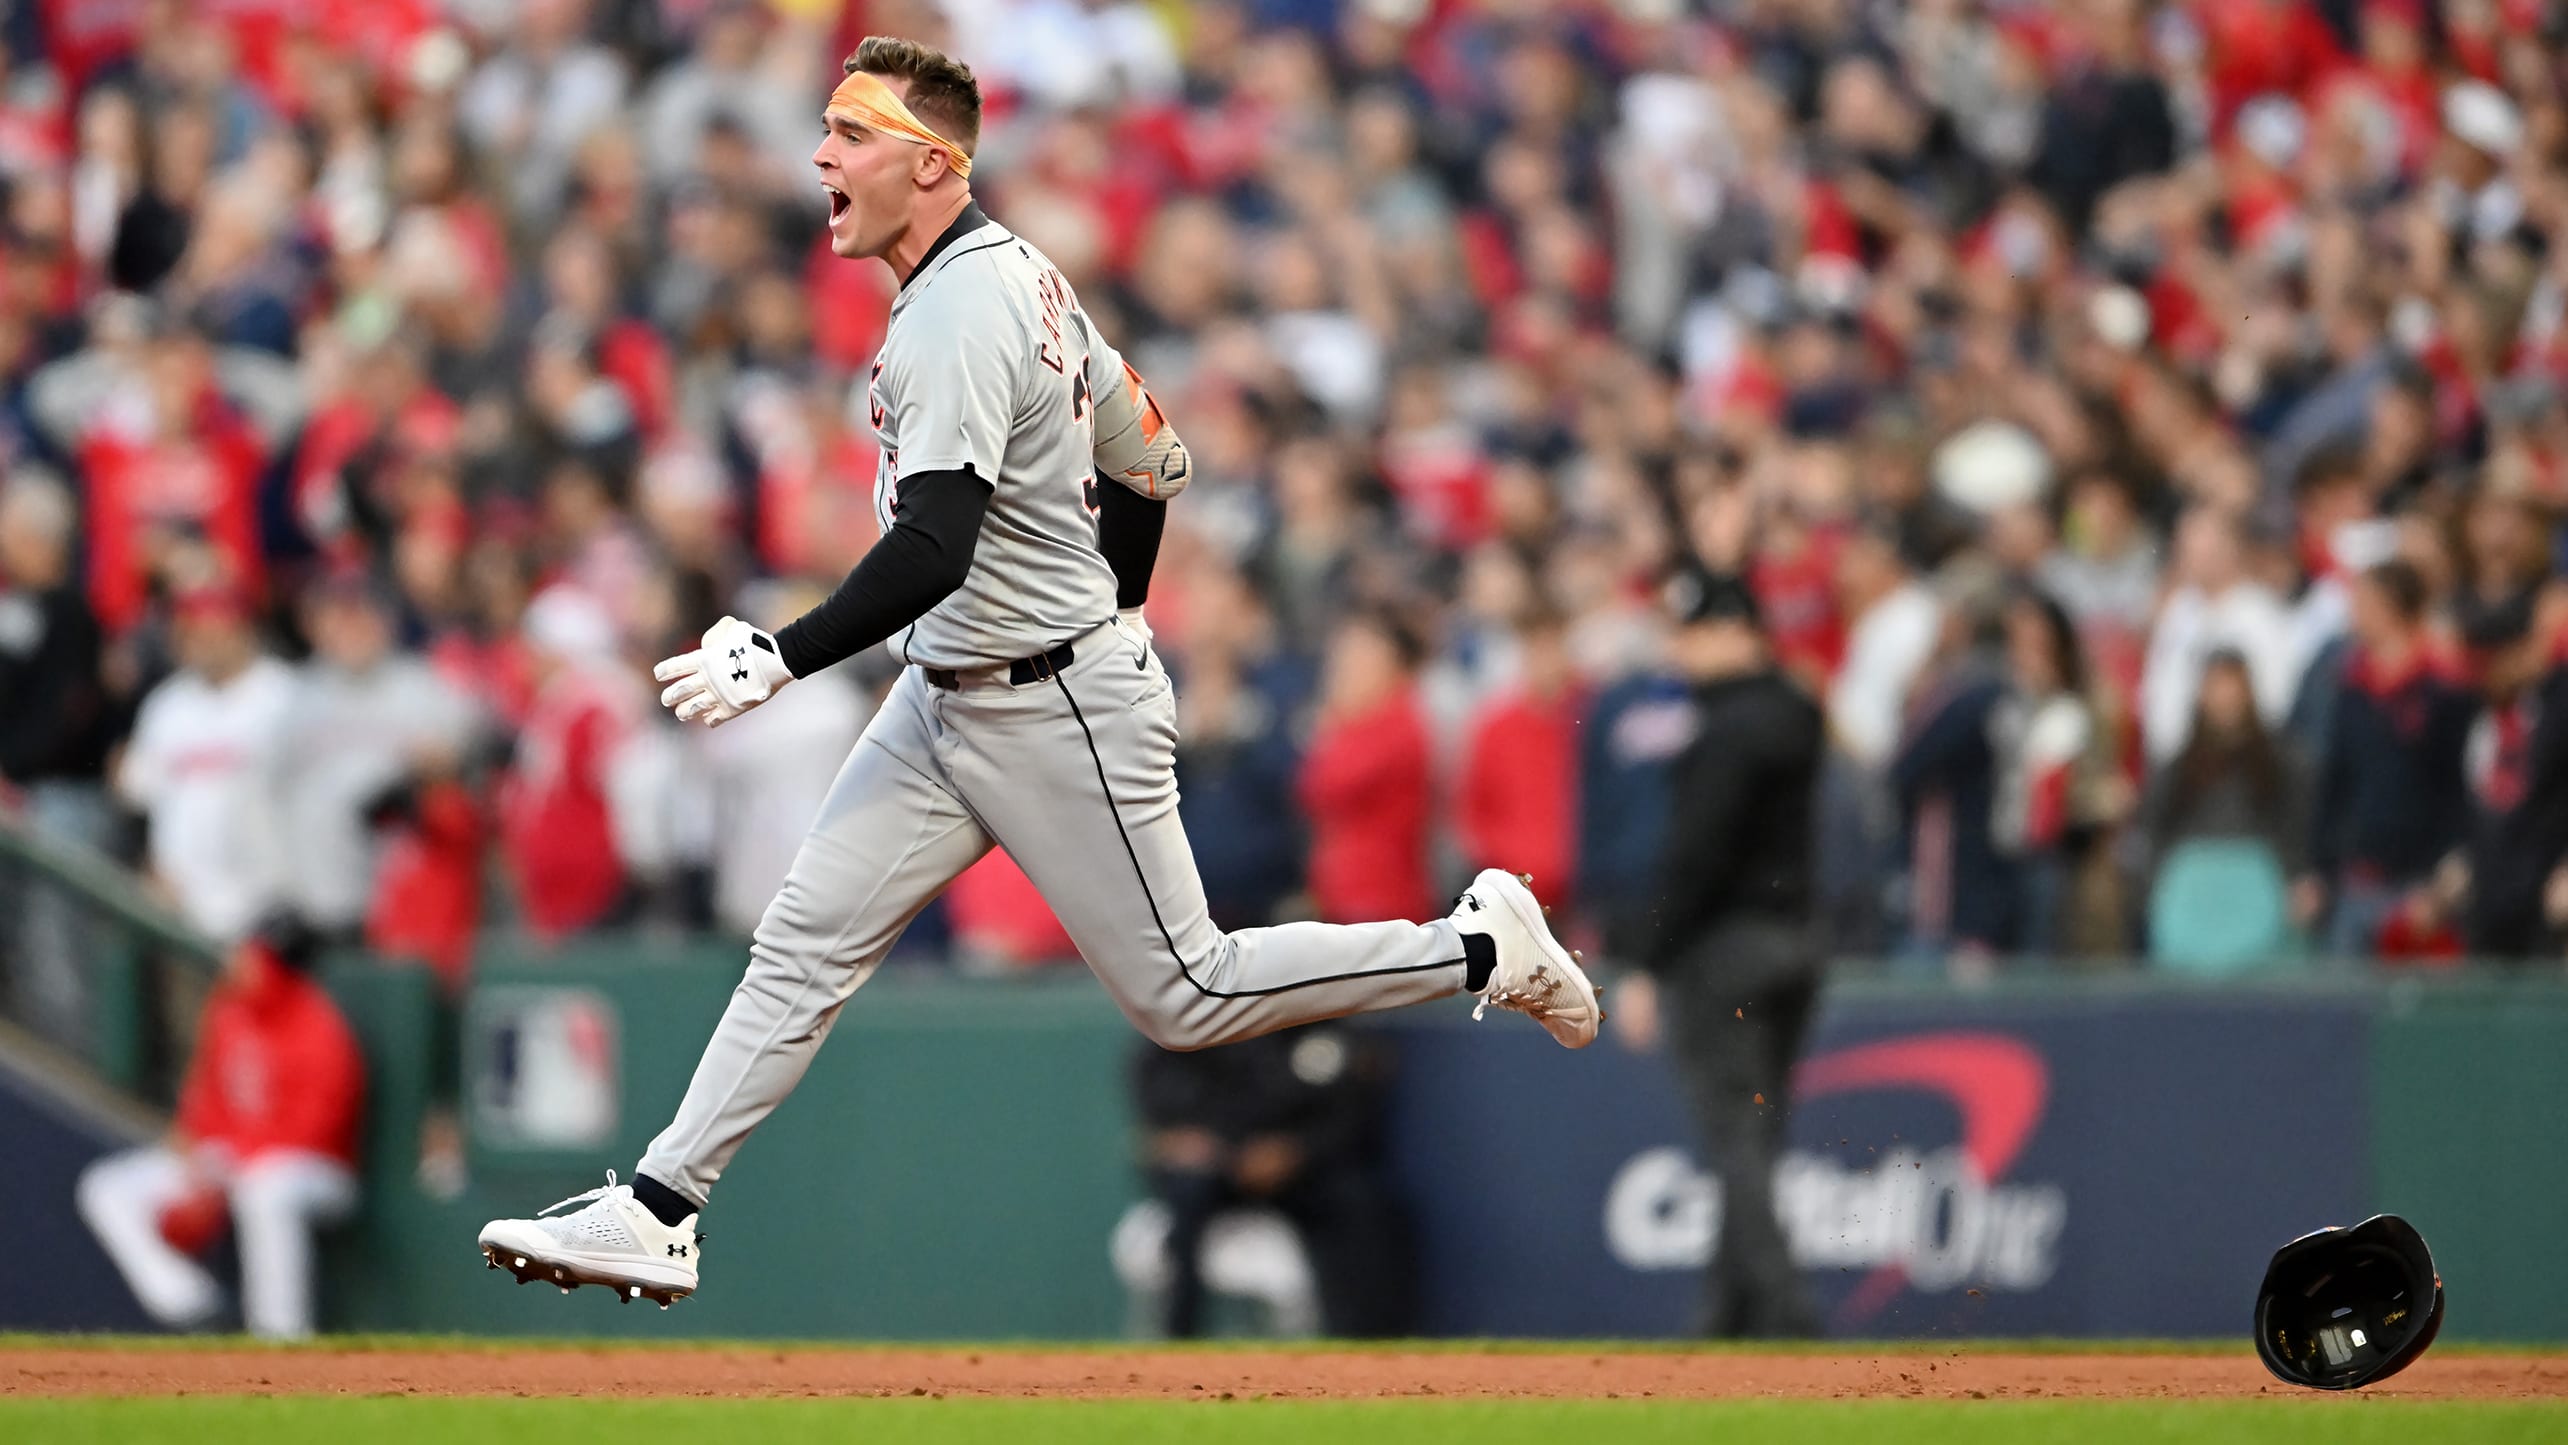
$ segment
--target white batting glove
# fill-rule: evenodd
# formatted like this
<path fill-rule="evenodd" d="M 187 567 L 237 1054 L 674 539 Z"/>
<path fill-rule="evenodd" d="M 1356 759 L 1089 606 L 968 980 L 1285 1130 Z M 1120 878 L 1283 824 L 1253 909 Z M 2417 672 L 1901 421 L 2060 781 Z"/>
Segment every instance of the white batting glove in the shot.
<path fill-rule="evenodd" d="M 659 700 L 683 722 L 701 721 L 714 728 L 761 704 L 793 679 L 771 634 L 728 615 L 704 631 L 699 649 L 663 660 L 654 667 L 654 679 L 667 684 Z"/>
<path fill-rule="evenodd" d="M 1135 632 L 1146 644 L 1154 640 L 1154 635 L 1144 616 L 1142 607 L 1120 609 L 1116 614 L 1118 622 L 1128 630 Z"/>

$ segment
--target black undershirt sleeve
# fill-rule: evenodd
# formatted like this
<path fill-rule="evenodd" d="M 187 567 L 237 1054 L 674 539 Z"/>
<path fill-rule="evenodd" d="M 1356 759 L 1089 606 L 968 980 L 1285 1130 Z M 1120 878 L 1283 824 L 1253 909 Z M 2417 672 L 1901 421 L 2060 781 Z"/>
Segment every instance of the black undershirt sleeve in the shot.
<path fill-rule="evenodd" d="M 899 482 L 894 526 L 870 549 L 832 595 L 776 634 L 780 658 L 797 678 L 806 677 L 875 645 L 916 620 L 962 585 L 968 574 L 993 487 L 967 468 L 917 473 Z"/>
<path fill-rule="evenodd" d="M 1117 608 L 1130 609 L 1144 605 L 1164 526 L 1167 502 L 1146 497 L 1100 473 L 1096 483 L 1099 494 L 1099 549 L 1117 578 Z"/>

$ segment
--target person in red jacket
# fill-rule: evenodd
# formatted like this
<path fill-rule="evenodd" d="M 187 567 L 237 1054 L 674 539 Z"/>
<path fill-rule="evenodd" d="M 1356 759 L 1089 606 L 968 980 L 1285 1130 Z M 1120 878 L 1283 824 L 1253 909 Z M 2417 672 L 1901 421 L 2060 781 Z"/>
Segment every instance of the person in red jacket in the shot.
<path fill-rule="evenodd" d="M 1386 619 L 1356 618 L 1341 624 L 1331 641 L 1323 673 L 1318 720 L 1301 769 L 1298 793 L 1311 829 L 1310 887 L 1319 917 L 1325 921 L 1431 918 L 1436 912 L 1428 871 L 1428 832 L 1433 787 L 1427 723 L 1416 691 L 1417 646 Z"/>
<path fill-rule="evenodd" d="M 639 700 L 616 662 L 619 642 L 613 621 L 601 603 L 572 586 L 558 585 L 540 593 L 527 610 L 522 629 L 533 654 L 538 684 L 497 798 L 501 850 L 525 926 L 539 938 L 556 941 L 605 922 L 625 900 L 628 878 L 618 845 L 608 776 L 634 728 Z"/>
<path fill-rule="evenodd" d="M 1579 760 L 1578 725 L 1585 701 L 1569 659 L 1564 628 L 1558 616 L 1545 614 L 1528 619 L 1519 631 L 1522 668 L 1521 685 L 1486 702 L 1473 719 L 1463 767 L 1458 808 L 1462 841 L 1470 867 L 1507 867 L 1524 870 L 1563 889 L 1574 875 Z"/>
<path fill-rule="evenodd" d="M 482 869 L 493 825 L 486 808 L 450 760 L 435 758 L 373 803 L 368 819 L 382 834 L 382 853 L 364 926 L 367 948 L 379 956 L 422 959 L 430 965 L 449 1000 L 460 999 L 468 983 L 473 941 L 480 926 Z"/>
<path fill-rule="evenodd" d="M 314 954 L 312 935 L 292 919 L 278 915 L 234 948 L 222 980 L 207 1001 L 169 1138 L 105 1157 L 87 1167 L 77 1183 L 77 1209 L 149 1314 L 172 1327 L 201 1327 L 222 1308 L 222 1290 L 197 1256 L 228 1225 L 237 1235 L 244 1323 L 253 1334 L 277 1340 L 307 1337 L 314 1325 L 313 1234 L 352 1213 L 359 1194 L 355 1163 L 364 1092 L 364 1065 L 353 1035 L 337 1006 L 307 974 Z"/>
<path fill-rule="evenodd" d="M 84 479 L 84 521 L 90 544 L 87 560 L 92 605 L 106 631 L 118 635 L 140 621 L 160 559 L 176 534 L 198 533 L 223 556 L 233 577 L 254 595 L 264 586 L 264 560 L 257 533 L 257 486 L 267 453 L 256 432 L 214 385 L 212 354 L 201 335 L 176 328 L 158 342 L 150 363 L 149 384 L 125 399 L 129 404 L 82 435 L 74 451 L 75 472 Z"/>

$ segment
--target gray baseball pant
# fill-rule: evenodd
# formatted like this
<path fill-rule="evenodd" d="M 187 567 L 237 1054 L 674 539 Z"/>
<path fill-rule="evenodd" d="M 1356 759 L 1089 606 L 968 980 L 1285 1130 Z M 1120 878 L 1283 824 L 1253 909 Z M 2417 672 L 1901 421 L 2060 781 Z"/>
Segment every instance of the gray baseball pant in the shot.
<path fill-rule="evenodd" d="M 1143 1034 L 1170 1050 L 1202 1049 L 1299 1024 L 1450 996 L 1464 987 L 1464 951 L 1450 922 L 1297 923 L 1225 934 L 1214 926 L 1177 809 L 1175 693 L 1158 657 L 1137 633 L 1111 621 L 1074 641 L 1075 660 L 1060 675 L 1019 687 L 966 674 L 961 690 L 933 688 L 915 666 L 905 671 L 840 772 L 753 940 L 750 963 L 708 1045 L 673 1121 L 648 1147 L 640 1171 L 701 1204 L 747 1136 L 796 1086 L 846 1000 L 877 968 L 909 921 L 994 844 L 1006 849 L 1046 900 L 1112 998 Z"/>

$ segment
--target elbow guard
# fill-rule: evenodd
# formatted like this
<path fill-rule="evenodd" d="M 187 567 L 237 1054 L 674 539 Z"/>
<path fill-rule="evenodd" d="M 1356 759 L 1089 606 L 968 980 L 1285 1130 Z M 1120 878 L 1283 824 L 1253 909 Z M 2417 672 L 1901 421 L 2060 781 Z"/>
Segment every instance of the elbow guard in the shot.
<path fill-rule="evenodd" d="M 1095 401 L 1095 469 L 1142 496 L 1163 502 L 1183 491 L 1192 478 L 1191 460 L 1183 443 L 1138 375 L 1125 365 L 1123 388 L 1110 388 Z"/>

